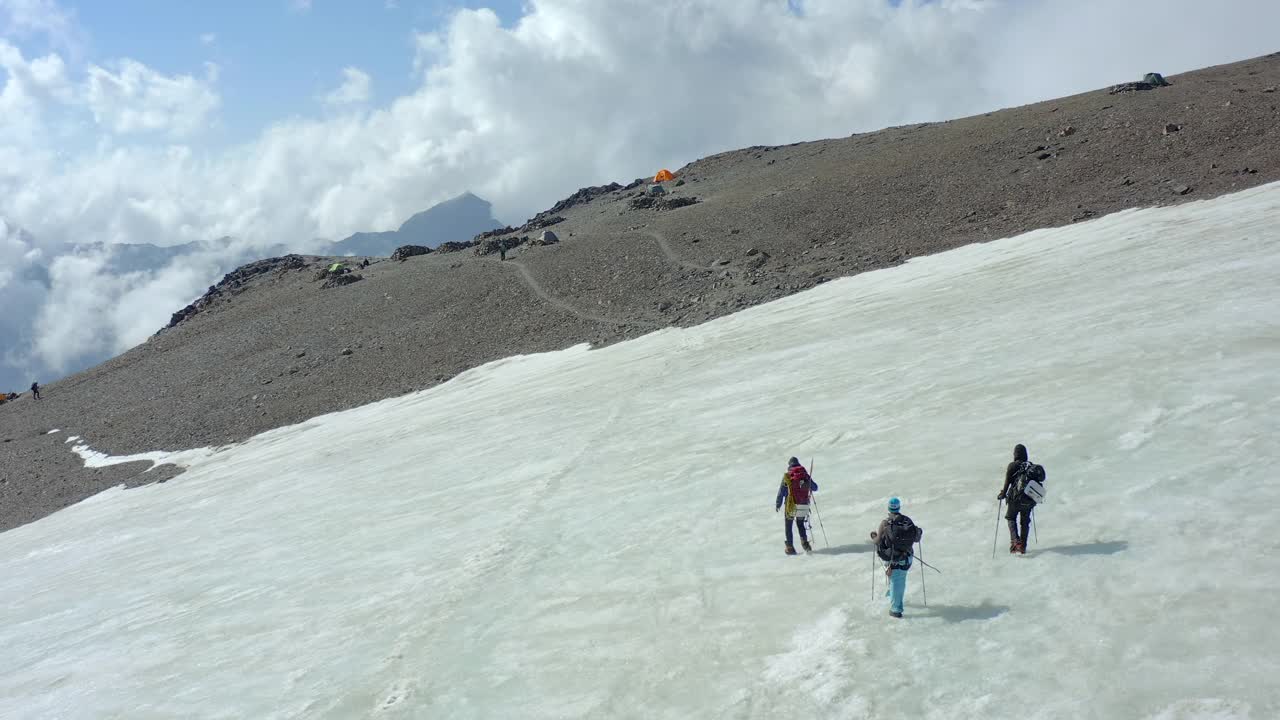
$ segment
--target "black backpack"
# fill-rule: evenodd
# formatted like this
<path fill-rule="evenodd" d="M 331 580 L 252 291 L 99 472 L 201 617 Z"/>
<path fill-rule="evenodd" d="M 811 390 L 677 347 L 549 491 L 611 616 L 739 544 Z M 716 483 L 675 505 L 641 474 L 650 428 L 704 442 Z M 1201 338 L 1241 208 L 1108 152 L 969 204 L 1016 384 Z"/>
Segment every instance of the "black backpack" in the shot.
<path fill-rule="evenodd" d="M 884 535 L 878 538 L 877 553 L 882 560 L 890 562 L 912 554 L 914 544 L 920 537 L 920 530 L 908 516 L 896 513 L 890 521 Z"/>
<path fill-rule="evenodd" d="M 1047 475 L 1042 466 L 1027 461 L 1022 463 L 1013 476 L 1007 495 L 1007 500 L 1011 504 L 1025 503 L 1029 502 L 1034 503 L 1034 499 L 1024 494 L 1028 483 L 1033 481 L 1043 484 Z"/>

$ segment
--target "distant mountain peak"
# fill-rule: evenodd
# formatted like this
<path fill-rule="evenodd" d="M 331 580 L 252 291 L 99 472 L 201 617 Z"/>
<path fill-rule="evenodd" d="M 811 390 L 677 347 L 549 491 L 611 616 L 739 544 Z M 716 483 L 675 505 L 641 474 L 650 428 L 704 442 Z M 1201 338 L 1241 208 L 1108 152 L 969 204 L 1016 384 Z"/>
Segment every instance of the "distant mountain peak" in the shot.
<path fill-rule="evenodd" d="M 491 203 L 468 190 L 411 216 L 396 231 L 370 232 L 358 232 L 332 245 L 334 255 L 388 256 L 398 247 L 405 245 L 422 245 L 433 248 L 445 242 L 471 240 L 476 234 L 504 226 L 493 217 Z"/>

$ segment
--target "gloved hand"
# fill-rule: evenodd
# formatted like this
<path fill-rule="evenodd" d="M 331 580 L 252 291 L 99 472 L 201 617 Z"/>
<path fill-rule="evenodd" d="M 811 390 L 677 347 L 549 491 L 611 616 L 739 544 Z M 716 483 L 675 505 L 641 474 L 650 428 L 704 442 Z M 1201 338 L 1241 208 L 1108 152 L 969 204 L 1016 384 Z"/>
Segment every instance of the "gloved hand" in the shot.
<path fill-rule="evenodd" d="M 781 505 L 776 505 L 775 508 L 775 512 L 778 512 L 780 509 Z"/>
<path fill-rule="evenodd" d="M 1003 491 L 997 496 L 997 500 L 1003 500 L 1007 497 Z"/>

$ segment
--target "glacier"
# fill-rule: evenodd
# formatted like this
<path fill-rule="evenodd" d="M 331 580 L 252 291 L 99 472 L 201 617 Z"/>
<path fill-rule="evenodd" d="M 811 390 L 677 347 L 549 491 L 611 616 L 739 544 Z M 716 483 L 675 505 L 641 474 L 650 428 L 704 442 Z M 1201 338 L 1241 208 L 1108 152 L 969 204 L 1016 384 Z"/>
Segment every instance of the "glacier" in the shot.
<path fill-rule="evenodd" d="M 626 343 L 502 359 L 427 390 L 267 432 L 238 445 L 143 457 L 178 460 L 189 469 L 170 483 L 110 490 L 0 537 L 0 718 L 1019 718 L 1280 718 L 1280 630 L 1268 613 L 1280 589 L 1280 482 L 1280 183 L 1206 201 L 1137 211 L 963 248 L 834 282 L 689 329 L 665 329 Z M 942 572 L 912 570 L 904 619 L 891 619 L 868 539 L 894 494 L 924 531 L 923 558 Z M 1037 538 L 1024 557 L 1010 556 L 996 498 L 1013 445 L 1021 441 L 1048 471 L 1048 501 L 1036 512 Z M 774 496 L 789 455 L 815 464 L 821 526 L 812 556 L 786 557 Z M 109 462 L 84 437 L 76 450 L 93 463 Z"/>

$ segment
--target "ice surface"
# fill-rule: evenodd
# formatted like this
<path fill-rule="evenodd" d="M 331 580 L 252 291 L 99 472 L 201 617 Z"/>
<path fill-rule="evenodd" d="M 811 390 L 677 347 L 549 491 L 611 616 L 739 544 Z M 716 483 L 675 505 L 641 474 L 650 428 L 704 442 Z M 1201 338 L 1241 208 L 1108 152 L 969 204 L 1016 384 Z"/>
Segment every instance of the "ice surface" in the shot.
<path fill-rule="evenodd" d="M 1280 632 L 1275 621 L 1280 517 L 1280 186 L 1271 185 L 1209 202 L 1137 212 L 950 252 L 841 281 L 689 330 L 669 330 L 597 351 L 578 348 L 496 362 L 434 389 L 283 428 L 222 451 L 189 454 L 189 472 L 168 484 L 105 492 L 45 519 L 0 535 L 0 718 L 1152 718 L 1280 718 Z M 941 573 L 910 578 L 906 619 L 889 619 L 866 541 L 893 493 L 925 530 L 924 555 Z M 1022 558 L 991 552 L 998 490 L 1013 443 L 1024 442 L 1048 471 L 1048 502 L 1037 514 L 1039 542 Z M 773 498 L 787 456 L 816 457 L 820 512 L 831 547 L 811 556 L 785 557 Z"/>

